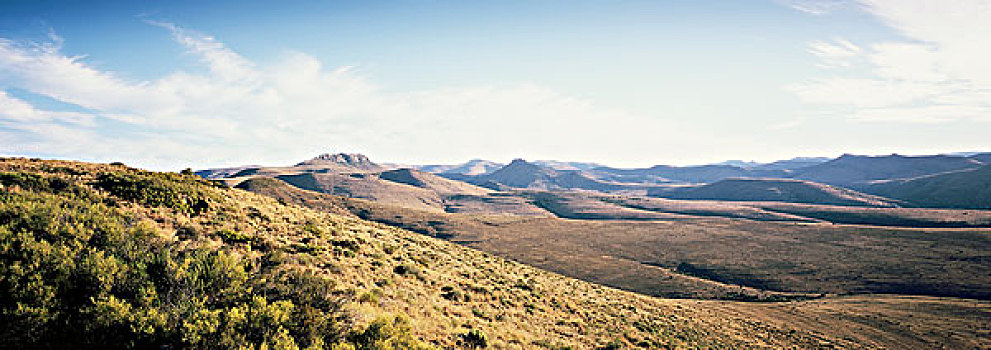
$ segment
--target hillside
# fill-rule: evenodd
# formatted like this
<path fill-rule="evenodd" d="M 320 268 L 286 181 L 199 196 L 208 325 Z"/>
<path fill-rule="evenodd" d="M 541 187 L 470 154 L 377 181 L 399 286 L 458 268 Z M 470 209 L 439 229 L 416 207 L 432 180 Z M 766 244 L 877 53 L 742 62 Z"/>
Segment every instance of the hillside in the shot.
<path fill-rule="evenodd" d="M 945 227 L 987 226 L 991 219 L 991 212 L 889 208 L 836 207 L 767 202 L 749 202 L 746 207 L 737 202 L 683 201 L 649 198 L 634 200 L 621 196 L 607 196 L 561 192 L 528 191 L 521 194 L 559 217 L 525 217 L 501 215 L 470 215 L 416 211 L 379 203 L 313 194 L 279 198 L 289 201 L 308 196 L 311 203 L 323 201 L 344 207 L 360 217 L 457 242 L 574 277 L 657 296 L 703 298 L 761 298 L 761 291 L 807 293 L 888 293 L 970 297 L 985 299 L 991 297 L 982 286 L 991 283 L 987 274 L 975 273 L 990 268 L 979 258 L 991 243 L 987 230 L 908 229 L 833 225 L 815 219 L 847 220 L 885 224 L 902 222 Z M 702 280 L 686 279 L 684 274 L 706 277 Z M 281 195 L 274 191 L 262 191 L 267 195 Z M 282 192 L 305 192 L 294 188 Z"/>
<path fill-rule="evenodd" d="M 249 169 L 254 169 L 259 168 L 262 166 L 252 165 L 246 165 L 248 166 L 243 166 L 224 168 L 218 168 L 199 170 L 194 173 L 196 175 L 202 177 L 206 179 L 218 179 L 232 177 L 236 174 Z"/>
<path fill-rule="evenodd" d="M 984 164 L 991 164 L 991 153 L 979 153 L 969 157 L 969 158 L 980 162 Z"/>
<path fill-rule="evenodd" d="M 831 160 L 831 158 L 819 157 L 798 157 L 790 159 L 775 161 L 770 163 L 762 164 L 755 166 L 756 169 L 769 170 L 795 170 L 823 163 Z"/>
<path fill-rule="evenodd" d="M 954 208 L 991 209 L 991 164 L 975 169 L 971 169 L 907 179 L 874 183 L 864 187 L 865 191 L 903 200 L 919 207 Z"/>
<path fill-rule="evenodd" d="M 626 189 L 633 187 L 596 180 L 585 175 L 585 173 L 577 170 L 556 170 L 519 159 L 515 159 L 508 165 L 487 175 L 468 177 L 462 180 L 481 185 L 497 184 L 513 188 L 526 189 L 580 189 L 600 191 L 610 191 Z"/>
<path fill-rule="evenodd" d="M 418 234 L 356 219 L 281 204 L 276 200 L 174 174 L 151 173 L 118 166 L 5 158 L 0 165 L 2 185 L 0 208 L 0 273 L 0 313 L 4 348 L 231 348 L 237 346 L 276 348 L 392 349 L 465 347 L 520 348 L 676 347 L 707 348 L 846 348 L 899 343 L 923 346 L 937 341 L 956 346 L 981 346 L 980 337 L 922 339 L 893 335 L 891 339 L 873 339 L 844 317 L 863 314 L 844 301 L 810 304 L 788 314 L 774 313 L 761 322 L 763 312 L 731 303 L 704 304 L 657 299 L 606 288 L 552 274 Z M 970 319 L 918 314 L 919 319 L 900 318 L 910 326 L 966 333 L 977 326 Z M 814 317 L 852 327 L 818 330 L 794 321 Z M 906 304 L 896 299 L 854 300 L 852 305 L 884 302 Z M 950 305 L 950 301 L 931 299 L 920 302 Z M 830 305 L 836 311 L 820 312 L 817 305 Z M 975 305 L 954 308 L 960 313 Z"/>
<path fill-rule="evenodd" d="M 280 175 L 275 177 L 299 188 L 354 198 L 367 199 L 409 208 L 415 208 L 424 210 L 443 211 L 444 206 L 442 198 L 438 193 L 426 188 L 390 181 L 380 180 L 376 174 L 352 173 L 348 174 L 332 173 L 306 173 L 295 175 Z"/>
<path fill-rule="evenodd" d="M 664 165 L 657 165 L 649 168 L 635 169 L 622 169 L 606 167 L 595 168 L 590 172 L 595 179 L 634 183 L 661 183 L 672 182 L 695 183 L 709 183 L 729 178 L 760 177 L 783 177 L 787 175 L 787 171 L 781 170 L 748 169 L 730 165 L 709 165 L 680 167 Z"/>
<path fill-rule="evenodd" d="M 604 166 L 596 163 L 586 162 L 560 161 L 553 160 L 536 160 L 531 163 L 544 167 L 556 170 L 575 170 L 584 171 L 596 168 Z"/>
<path fill-rule="evenodd" d="M 930 156 L 904 156 L 895 154 L 886 156 L 862 156 L 846 154 L 836 159 L 820 164 L 796 170 L 791 177 L 822 183 L 842 186 L 863 185 L 871 181 L 908 178 L 979 167 L 981 163 L 975 160 L 964 157 L 942 155 Z"/>
<path fill-rule="evenodd" d="M 848 189 L 826 185 L 808 181 L 789 179 L 770 179 L 756 178 L 754 179 L 731 179 L 721 180 L 711 184 L 691 187 L 680 187 L 649 191 L 647 195 L 675 199 L 743 201 L 768 201 L 850 206 L 897 207 L 899 202 L 882 197 L 864 194 Z"/>
<path fill-rule="evenodd" d="M 855 347 L 918 348 L 980 348 L 985 335 L 974 334 L 974 326 L 991 320 L 986 300 L 987 266 L 980 257 L 990 243 L 986 231 L 960 230 L 906 230 L 821 224 L 773 224 L 713 218 L 701 220 L 682 217 L 665 222 L 569 220 L 488 215 L 484 216 L 420 212 L 354 199 L 333 199 L 314 192 L 325 200 L 346 202 L 349 209 L 363 217 L 449 240 L 543 268 L 588 280 L 654 295 L 751 300 L 787 300 L 808 294 L 770 292 L 762 288 L 839 293 L 869 293 L 864 296 L 833 297 L 788 303 L 689 302 L 718 310 L 720 315 L 741 315 L 757 322 L 769 321 L 780 326 L 802 324 L 824 335 L 836 335 L 859 344 Z M 694 200 L 688 207 L 674 200 L 644 199 L 648 202 L 661 201 L 680 210 L 704 210 L 714 204 Z M 981 300 L 935 298 L 914 296 L 882 296 L 875 293 L 969 295 Z M 836 207 L 842 209 L 913 211 L 920 219 L 928 216 L 929 211 L 917 209 Z M 738 215 L 768 215 L 749 212 L 732 203 L 725 203 L 727 213 Z M 968 212 L 960 211 L 952 215 L 968 217 Z M 594 194 L 579 201 L 592 201 Z M 801 205 L 814 210 L 819 206 Z"/>
<path fill-rule="evenodd" d="M 479 159 L 474 159 L 462 164 L 452 165 L 427 165 L 417 166 L 418 170 L 433 173 L 438 173 L 464 175 L 482 175 L 490 173 L 504 166 L 504 165 L 490 161 Z"/>
<path fill-rule="evenodd" d="M 433 174 L 411 169 L 406 168 L 386 171 L 379 174 L 379 178 L 385 180 L 430 190 L 442 196 L 460 195 L 479 196 L 483 196 L 492 192 L 491 190 L 462 182 L 443 178 Z"/>

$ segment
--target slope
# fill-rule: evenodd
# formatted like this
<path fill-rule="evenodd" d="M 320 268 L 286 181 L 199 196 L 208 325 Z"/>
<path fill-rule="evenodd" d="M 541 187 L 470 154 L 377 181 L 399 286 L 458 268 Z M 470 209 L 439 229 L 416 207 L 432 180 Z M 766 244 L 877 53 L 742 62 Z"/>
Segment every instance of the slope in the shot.
<path fill-rule="evenodd" d="M 985 287 L 991 282 L 987 275 L 978 272 L 990 269 L 982 256 L 991 244 L 988 230 L 907 229 L 808 223 L 810 219 L 777 212 L 799 211 L 804 215 L 831 212 L 825 207 L 784 203 L 752 202 L 755 206 L 770 208 L 771 212 L 748 211 L 731 202 L 719 212 L 704 212 L 713 202 L 672 203 L 668 200 L 623 201 L 617 196 L 531 191 L 524 194 L 565 219 L 550 217 L 539 218 L 498 215 L 468 215 L 425 212 L 360 200 L 344 199 L 319 194 L 323 200 L 340 205 L 363 218 L 446 239 L 574 277 L 648 294 L 668 297 L 761 299 L 767 297 L 740 287 L 803 293 L 886 293 L 991 298 Z M 888 216 L 887 220 L 936 221 L 932 216 L 980 217 L 986 227 L 990 212 L 956 211 L 921 212 L 917 209 L 840 207 L 832 210 L 834 216 L 842 208 L 889 212 L 885 213 L 846 213 L 851 216 Z M 730 287 L 681 278 L 686 274 L 728 284 Z M 714 215 L 747 218 L 753 220 L 729 220 Z M 690 216 L 699 212 L 713 216 L 705 217 Z M 642 209 L 624 210 L 616 205 Z"/>
<path fill-rule="evenodd" d="M 788 174 L 786 170 L 768 169 L 751 169 L 728 165 L 709 165 L 680 167 L 664 165 L 657 165 L 649 168 L 635 169 L 622 169 L 606 167 L 595 168 L 590 171 L 592 177 L 601 180 L 607 180 L 623 182 L 644 183 L 660 183 L 673 182 L 696 183 L 709 183 L 729 178 L 758 177 L 783 177 Z"/>
<path fill-rule="evenodd" d="M 600 191 L 611 191 L 627 189 L 636 189 L 640 187 L 604 182 L 596 180 L 585 175 L 582 171 L 574 170 L 556 170 L 525 161 L 521 159 L 515 159 L 509 164 L 498 170 L 486 175 L 465 178 L 464 180 L 477 184 L 486 185 L 496 184 L 516 188 L 543 189 L 580 189 Z"/>
<path fill-rule="evenodd" d="M 874 183 L 864 187 L 865 191 L 903 200 L 921 207 L 987 209 L 991 209 L 991 165 L 986 165 L 979 168 L 952 172 L 915 178 Z"/>
<path fill-rule="evenodd" d="M 979 260 L 988 243 L 986 232 L 867 229 L 827 225 L 760 225 L 743 221 L 709 220 L 683 223 L 607 222 L 491 216 L 472 216 L 419 212 L 360 200 L 344 199 L 361 216 L 413 229 L 569 275 L 653 294 L 692 293 L 690 297 L 773 298 L 777 295 L 738 285 L 720 283 L 688 275 L 694 272 L 714 278 L 746 282 L 750 280 L 786 288 L 831 290 L 838 293 L 892 291 L 950 292 L 985 293 L 987 265 Z M 827 298 L 785 303 L 689 302 L 675 304 L 696 311 L 695 304 L 716 312 L 696 320 L 727 317 L 729 321 L 743 318 L 754 327 L 763 328 L 766 321 L 777 327 L 801 326 L 831 340 L 797 345 L 801 348 L 942 348 L 982 348 L 991 344 L 982 324 L 991 321 L 990 303 L 978 300 L 874 295 Z M 783 347 L 779 345 L 750 343 L 743 348 Z"/>
<path fill-rule="evenodd" d="M 443 201 L 439 195 L 429 189 L 380 179 L 374 174 L 353 173 L 349 174 L 331 173 L 306 173 L 295 175 L 280 175 L 275 177 L 299 188 L 354 198 L 368 199 L 409 208 L 436 211 L 444 211 Z"/>
<path fill-rule="evenodd" d="M 870 181 L 879 180 L 908 178 L 979 167 L 981 163 L 975 160 L 963 157 L 942 155 L 930 156 L 904 156 L 895 154 L 886 156 L 862 156 L 846 154 L 838 158 L 821 164 L 811 166 L 796 170 L 792 177 L 822 183 L 844 186 L 857 185 L 862 185 Z"/>
<path fill-rule="evenodd" d="M 885 207 L 894 207 L 899 205 L 897 201 L 877 196 L 869 195 L 843 188 L 826 185 L 808 181 L 788 179 L 770 179 L 757 178 L 753 179 L 728 179 L 709 184 L 692 187 L 678 187 L 660 190 L 649 191 L 648 195 L 652 196 L 675 199 L 712 200 L 741 201 L 769 201 L 816 204 L 856 206 Z"/>
<path fill-rule="evenodd" d="M 479 196 L 483 196 L 492 192 L 491 190 L 466 183 L 443 178 L 433 174 L 407 168 L 399 169 L 382 172 L 379 176 L 381 179 L 426 189 L 430 190 L 442 196 L 460 195 Z"/>
<path fill-rule="evenodd" d="M 456 165 L 430 165 L 420 167 L 420 170 L 433 173 L 439 173 L 465 175 L 481 175 L 488 174 L 504 166 L 504 165 L 490 161 L 479 159 L 474 159 L 462 164 Z"/>
<path fill-rule="evenodd" d="M 192 177 L 140 171 L 117 166 L 4 158 L 0 164 L 2 184 L 0 207 L 0 269 L 5 282 L 0 284 L 0 314 L 4 321 L 2 347 L 200 348 L 267 347 L 284 349 L 309 348 L 405 349 L 430 347 L 557 348 L 641 347 L 736 348 L 861 348 L 869 342 L 808 325 L 797 328 L 787 323 L 766 322 L 729 302 L 712 305 L 651 298 L 566 278 L 435 239 L 378 224 L 292 206 L 243 191 L 219 187 Z M 948 339 L 950 346 L 982 346 L 980 337 L 966 333 L 987 320 L 948 315 L 941 322 L 959 322 L 964 333 Z M 847 325 L 853 322 L 798 305 L 803 312 Z M 985 306 L 974 304 L 954 310 L 965 315 Z M 925 346 L 925 338 L 908 345 Z M 740 316 L 722 311 L 728 307 Z"/>

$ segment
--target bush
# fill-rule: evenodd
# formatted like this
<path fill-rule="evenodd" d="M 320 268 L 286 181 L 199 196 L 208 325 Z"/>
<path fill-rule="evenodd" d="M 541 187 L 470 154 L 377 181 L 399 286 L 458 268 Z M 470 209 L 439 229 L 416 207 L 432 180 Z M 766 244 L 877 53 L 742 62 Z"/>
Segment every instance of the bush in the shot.
<path fill-rule="evenodd" d="M 430 349 L 430 347 L 416 340 L 411 331 L 408 319 L 404 315 L 392 317 L 379 317 L 372 322 L 362 331 L 353 333 L 348 338 L 356 350 Z"/>
<path fill-rule="evenodd" d="M 98 176 L 93 186 L 107 191 L 113 196 L 147 206 L 169 208 L 188 215 L 197 215 L 209 209 L 209 197 L 202 191 L 198 190 L 191 179 L 174 174 L 140 174 L 118 173 L 105 173 Z"/>
<path fill-rule="evenodd" d="M 340 299 L 332 295 L 332 284 L 315 275 L 282 268 L 279 262 L 264 271 L 251 261 L 225 251 L 191 247 L 162 239 L 153 224 L 134 220 L 116 208 L 70 195 L 62 196 L 43 192 L 65 186 L 46 184 L 43 178 L 31 176 L 3 177 L 5 184 L 17 181 L 19 187 L 37 191 L 0 192 L 0 281 L 0 348 L 232 348 L 240 346 L 278 348 L 294 348 L 316 344 L 332 344 L 344 338 L 346 323 L 337 306 Z"/>
<path fill-rule="evenodd" d="M 472 329 L 466 333 L 461 335 L 461 342 L 464 347 L 471 349 L 486 348 L 488 345 L 488 341 L 486 335 L 480 330 L 476 329 Z"/>
<path fill-rule="evenodd" d="M 83 184 L 86 174 L 36 174 L 21 172 L 0 172 L 0 340 L 0 349 L 71 348 L 123 349 L 128 348 L 189 349 L 296 349 L 300 348 L 363 349 L 428 349 L 414 337 L 404 316 L 379 318 L 364 328 L 352 324 L 359 319 L 342 308 L 347 299 L 335 286 L 335 282 L 298 263 L 300 256 L 291 254 L 285 245 L 266 249 L 264 255 L 246 254 L 230 244 L 270 240 L 232 230 L 220 230 L 215 233 L 226 243 L 218 247 L 179 235 L 167 238 L 150 219 L 142 219 L 142 211 L 133 212 Z M 131 173 L 101 173 L 91 185 L 119 199 L 146 206 L 171 208 L 174 212 L 155 213 L 157 218 L 178 214 L 196 215 L 206 213 L 212 198 L 205 182 L 176 174 Z M 335 240 L 336 248 L 353 254 L 364 242 L 360 240 Z M 222 223 L 230 218 L 219 211 L 201 221 Z M 382 296 L 378 288 L 368 292 L 369 303 Z M 420 274 L 414 264 L 402 273 Z"/>

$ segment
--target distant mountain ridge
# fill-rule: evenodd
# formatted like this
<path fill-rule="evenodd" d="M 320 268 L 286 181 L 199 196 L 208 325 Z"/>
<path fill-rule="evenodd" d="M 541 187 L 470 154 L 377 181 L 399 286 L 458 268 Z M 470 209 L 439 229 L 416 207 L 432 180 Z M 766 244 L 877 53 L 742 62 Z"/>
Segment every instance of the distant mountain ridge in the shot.
<path fill-rule="evenodd" d="M 971 158 L 945 155 L 925 156 L 904 156 L 896 154 L 884 156 L 865 156 L 846 154 L 842 156 L 827 162 L 797 170 L 791 177 L 834 185 L 847 186 L 863 185 L 873 181 L 915 177 L 952 171 L 976 168 L 983 164 L 979 161 Z"/>
<path fill-rule="evenodd" d="M 797 157 L 791 159 L 774 161 L 774 162 L 757 165 L 755 168 L 765 170 L 795 170 L 823 163 L 828 162 L 834 158 L 822 157 Z"/>
<path fill-rule="evenodd" d="M 537 160 L 532 162 L 537 165 L 556 170 L 578 170 L 583 171 L 590 170 L 596 168 L 604 166 L 598 163 L 584 162 L 558 161 L 554 160 Z"/>
<path fill-rule="evenodd" d="M 419 207 L 425 205 L 434 209 L 442 207 L 445 196 L 487 196 L 473 189 L 501 190 L 522 189 L 547 190 L 581 190 L 646 194 L 671 198 L 761 201 L 790 201 L 798 203 L 881 206 L 898 205 L 974 208 L 984 208 L 983 199 L 968 197 L 968 191 L 982 194 L 983 179 L 978 176 L 956 175 L 944 178 L 934 176 L 977 169 L 991 161 L 991 153 L 968 152 L 960 155 L 906 156 L 896 154 L 881 156 L 844 155 L 834 159 L 818 157 L 801 157 L 767 163 L 729 161 L 719 164 L 692 166 L 657 165 L 647 168 L 622 169 L 604 166 L 595 163 L 548 160 L 532 161 L 517 159 L 505 165 L 482 159 L 474 159 L 459 165 L 383 166 L 372 161 L 365 155 L 354 153 L 323 154 L 290 167 L 264 167 L 250 166 L 203 170 L 195 173 L 205 178 L 225 180 L 233 184 L 254 177 L 277 177 L 312 190 L 319 181 L 321 191 L 363 198 L 397 198 L 399 192 L 414 199 L 403 204 Z M 687 184 L 710 185 L 668 190 L 664 188 Z M 415 188 L 394 187 L 393 184 L 404 184 Z M 936 187 L 950 192 L 944 196 Z M 418 189 L 429 190 L 432 194 L 421 193 Z M 866 198 L 873 195 L 893 198 Z M 739 179 L 759 179 L 759 181 L 743 181 Z M 939 199 L 926 198 L 922 194 Z"/>
<path fill-rule="evenodd" d="M 783 170 L 769 170 L 751 169 L 728 165 L 709 165 L 680 167 L 664 165 L 657 165 L 649 168 L 633 169 L 624 169 L 604 167 L 597 168 L 592 171 L 596 179 L 605 179 L 622 182 L 664 183 L 669 182 L 709 183 L 729 178 L 752 177 L 785 177 L 789 174 Z"/>
<path fill-rule="evenodd" d="M 545 189 L 580 189 L 602 191 L 622 190 L 624 186 L 597 180 L 588 176 L 584 172 L 577 170 L 557 170 L 520 159 L 515 159 L 509 164 L 489 174 L 474 176 L 456 176 L 450 177 L 463 181 L 486 187 L 498 189 L 502 186 L 514 188 Z"/>
<path fill-rule="evenodd" d="M 488 174 L 504 166 L 503 164 L 481 159 L 474 159 L 462 164 L 450 165 L 427 165 L 415 166 L 414 168 L 421 171 L 439 174 L 479 175 Z"/>

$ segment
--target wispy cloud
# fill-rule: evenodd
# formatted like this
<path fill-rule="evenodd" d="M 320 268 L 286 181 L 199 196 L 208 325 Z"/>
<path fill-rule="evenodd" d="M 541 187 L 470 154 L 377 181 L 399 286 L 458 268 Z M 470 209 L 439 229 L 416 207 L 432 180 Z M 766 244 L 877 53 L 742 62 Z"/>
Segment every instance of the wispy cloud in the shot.
<path fill-rule="evenodd" d="M 991 121 L 991 68 L 986 62 L 991 62 L 991 41 L 986 34 L 991 32 L 991 2 L 984 0 L 968 0 L 937 2 L 917 0 L 891 1 L 862 0 L 858 3 L 867 11 L 904 36 L 906 40 L 873 43 L 862 48 L 842 39 L 831 42 L 817 41 L 809 44 L 809 51 L 819 59 L 819 66 L 833 70 L 830 77 L 813 79 L 788 86 L 800 99 L 809 104 L 853 109 L 851 116 L 854 120 L 872 121 L 933 123 L 966 120 Z M 845 72 L 836 73 L 835 68 L 848 68 Z"/>
<path fill-rule="evenodd" d="M 819 58 L 821 60 L 820 67 L 826 68 L 841 67 L 850 67 L 855 59 L 861 57 L 863 53 L 863 49 L 856 45 L 845 39 L 837 38 L 830 42 L 826 41 L 814 41 L 808 45 L 808 51 Z"/>
<path fill-rule="evenodd" d="M 850 1 L 842 0 L 778 0 L 783 4 L 799 11 L 814 15 L 825 15 L 849 5 Z"/>
<path fill-rule="evenodd" d="M 392 159 L 422 160 L 441 149 L 451 158 L 522 155 L 567 157 L 585 159 L 608 156 L 623 151 L 628 159 L 656 158 L 656 150 L 706 138 L 669 122 L 606 108 L 533 84 L 453 87 L 389 93 L 348 67 L 326 67 L 314 57 L 300 52 L 289 53 L 275 64 L 259 65 L 212 37 L 163 22 L 148 22 L 170 31 L 175 39 L 207 69 L 200 73 L 179 70 L 153 80 L 131 81 L 89 65 L 84 57 L 64 55 L 57 35 L 48 43 L 26 43 L 0 39 L 0 89 L 16 88 L 82 107 L 87 113 L 51 112 L 5 93 L 0 96 L 0 152 L 18 154 L 28 152 L 61 157 L 101 160 L 131 160 L 143 166 L 159 168 L 246 163 L 286 163 L 329 150 L 357 150 Z M 614 146 L 609 148 L 593 146 L 605 142 Z"/>

